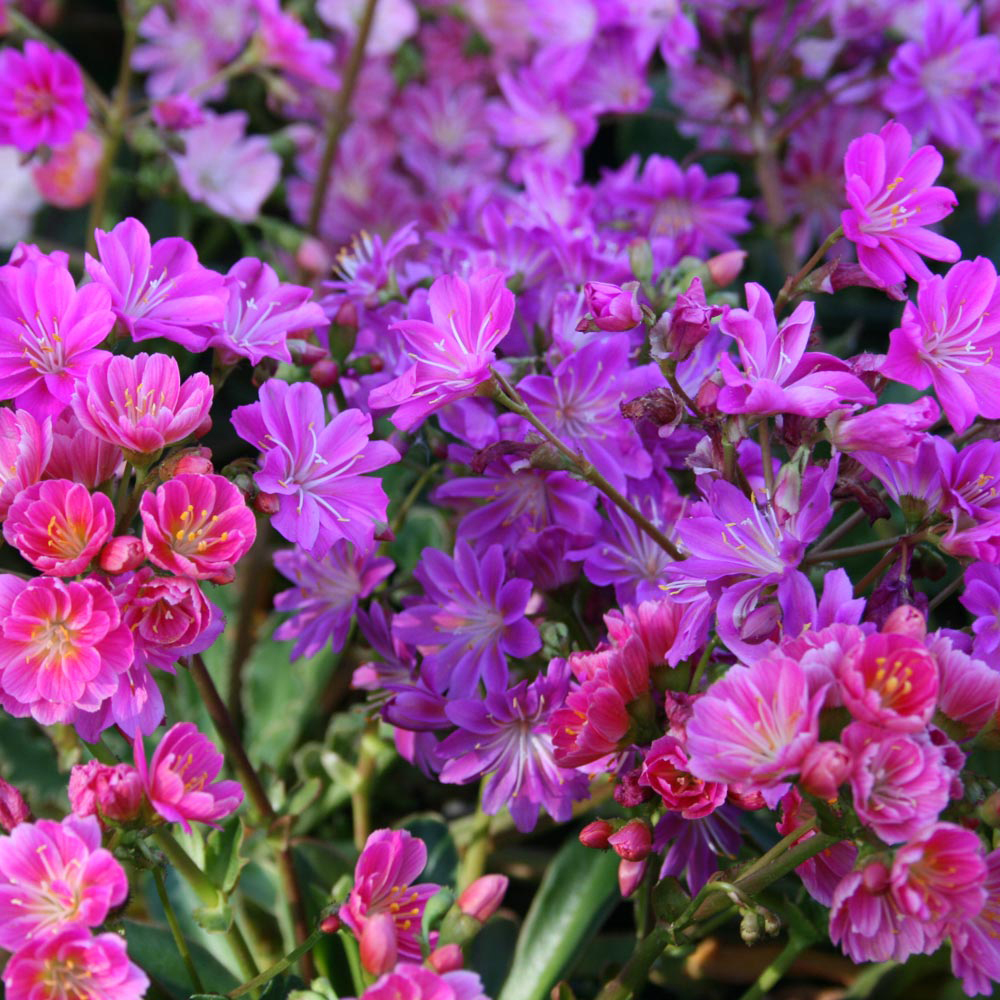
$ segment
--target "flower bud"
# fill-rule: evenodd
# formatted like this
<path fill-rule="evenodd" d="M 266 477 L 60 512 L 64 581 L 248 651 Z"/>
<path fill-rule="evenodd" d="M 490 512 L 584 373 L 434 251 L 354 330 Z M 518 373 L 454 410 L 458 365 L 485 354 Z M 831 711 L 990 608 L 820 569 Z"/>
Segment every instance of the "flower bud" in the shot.
<path fill-rule="evenodd" d="M 74 766 L 71 772 L 68 789 L 71 810 L 78 816 L 96 815 L 99 819 L 117 822 L 129 822 L 139 817 L 144 798 L 144 791 L 141 777 L 135 768 L 126 764 L 110 766 L 91 760 L 88 764 Z"/>
<path fill-rule="evenodd" d="M 31 819 L 31 813 L 18 789 L 0 778 L 0 828 L 9 833 L 21 823 Z"/>
<path fill-rule="evenodd" d="M 197 446 L 185 449 L 166 459 L 157 469 L 160 480 L 164 482 L 183 474 L 204 475 L 212 474 L 214 470 L 211 451 L 207 447 Z"/>
<path fill-rule="evenodd" d="M 278 495 L 259 491 L 255 495 L 252 506 L 259 513 L 269 516 L 273 516 L 278 512 L 279 506 L 279 499 Z"/>
<path fill-rule="evenodd" d="M 439 947 L 432 951 L 428 959 L 430 966 L 438 973 L 442 975 L 446 973 L 463 969 L 464 960 L 461 948 L 456 942 Z"/>
<path fill-rule="evenodd" d="M 332 261 L 329 253 L 320 241 L 312 237 L 305 237 L 295 254 L 296 262 L 300 269 L 308 275 L 326 275 L 332 267 Z"/>
<path fill-rule="evenodd" d="M 586 825 L 579 833 L 579 840 L 586 847 L 598 849 L 606 849 L 610 846 L 609 839 L 614 832 L 614 828 L 611 823 L 605 820 L 596 820 Z"/>
<path fill-rule="evenodd" d="M 117 536 L 110 539 L 101 551 L 98 560 L 98 564 L 103 571 L 110 574 L 118 574 L 134 570 L 143 564 L 146 558 L 144 548 L 140 539 L 133 536 Z"/>
<path fill-rule="evenodd" d="M 1000 791 L 995 791 L 980 804 L 977 810 L 977 815 L 982 822 L 995 829 L 1000 827 Z"/>
<path fill-rule="evenodd" d="M 696 346 L 710 334 L 712 320 L 722 312 L 721 306 L 709 306 L 701 280 L 695 275 L 687 291 L 678 296 L 673 310 L 660 319 L 656 326 L 656 335 L 652 344 L 653 356 L 658 359 L 670 358 L 676 361 L 682 361 L 689 357 Z"/>
<path fill-rule="evenodd" d="M 323 919 L 320 924 L 321 931 L 326 934 L 333 934 L 339 931 L 342 926 L 342 921 L 337 913 L 332 913 Z"/>
<path fill-rule="evenodd" d="M 299 338 L 289 338 L 287 344 L 293 363 L 305 367 L 310 367 L 322 360 L 329 358 L 329 351 L 324 347 Z"/>
<path fill-rule="evenodd" d="M 619 889 L 623 898 L 628 898 L 639 888 L 648 867 L 648 859 L 636 862 L 623 860 L 619 863 L 618 874 Z"/>
<path fill-rule="evenodd" d="M 927 621 L 925 615 L 912 605 L 905 604 L 897 607 L 889 614 L 884 623 L 881 631 L 900 634 L 921 641 L 927 636 Z"/>
<path fill-rule="evenodd" d="M 638 301 L 638 282 L 629 282 L 620 287 L 614 284 L 599 282 L 587 282 L 584 287 L 586 303 L 591 315 L 589 321 L 585 318 L 578 326 L 578 330 L 595 329 L 610 332 L 620 332 L 630 330 L 642 322 L 642 311 Z"/>
<path fill-rule="evenodd" d="M 800 783 L 804 790 L 827 801 L 836 799 L 840 786 L 849 778 L 852 767 L 851 756 L 838 742 L 822 742 L 817 744 L 807 753 L 800 770 Z"/>
<path fill-rule="evenodd" d="M 695 404 L 701 413 L 707 415 L 718 414 L 717 401 L 722 387 L 711 377 L 706 379 L 699 388 L 694 399 Z"/>
<path fill-rule="evenodd" d="M 509 879 L 502 875 L 484 875 L 474 881 L 458 896 L 457 905 L 462 913 L 484 923 L 494 914 L 501 904 L 509 884 Z"/>
<path fill-rule="evenodd" d="M 395 966 L 397 959 L 397 939 L 394 918 L 389 912 L 380 912 L 369 917 L 365 922 L 360 941 L 360 956 L 362 965 L 366 971 L 375 976 L 380 976 L 389 971 Z"/>
<path fill-rule="evenodd" d="M 608 838 L 609 844 L 623 860 L 637 862 L 645 860 L 650 854 L 652 847 L 652 833 L 648 823 L 640 819 L 632 819 L 619 830 Z"/>
<path fill-rule="evenodd" d="M 327 389 L 336 384 L 340 376 L 340 371 L 338 363 L 330 358 L 323 358 L 315 363 L 310 370 L 310 380 L 322 389 Z"/>
<path fill-rule="evenodd" d="M 724 288 L 736 280 L 743 268 L 744 263 L 748 252 L 741 250 L 732 250 L 715 255 L 705 262 L 710 278 L 717 288 Z"/>

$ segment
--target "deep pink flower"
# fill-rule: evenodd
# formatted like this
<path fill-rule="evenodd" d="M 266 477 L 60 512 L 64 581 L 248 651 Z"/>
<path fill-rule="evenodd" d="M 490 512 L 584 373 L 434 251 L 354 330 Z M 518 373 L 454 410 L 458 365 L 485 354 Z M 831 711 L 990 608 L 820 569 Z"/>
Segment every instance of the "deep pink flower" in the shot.
<path fill-rule="evenodd" d="M 638 302 L 638 282 L 630 282 L 621 287 L 604 282 L 587 282 L 584 286 L 585 300 L 591 315 L 590 321 L 581 319 L 581 328 L 586 329 L 589 321 L 599 330 L 618 332 L 634 329 L 642 320 L 643 314 Z"/>
<path fill-rule="evenodd" d="M 392 970 L 377 980 L 372 986 L 368 987 L 358 1000 L 487 1000 L 479 974 L 469 971 L 457 970 L 441 973 L 418 964 L 401 962 Z"/>
<path fill-rule="evenodd" d="M 868 134 L 852 141 L 848 147 L 844 163 L 847 198 L 850 208 L 842 213 L 841 220 L 847 238 L 856 244 L 860 266 L 881 286 L 887 287 L 904 280 L 907 275 L 921 282 L 931 276 L 921 256 L 936 260 L 956 261 L 962 256 L 958 244 L 924 228 L 949 215 L 958 200 L 949 188 L 931 186 L 943 167 L 942 155 L 931 146 L 922 146 L 913 153 L 910 133 L 900 124 L 889 122 L 877 134 Z"/>
<path fill-rule="evenodd" d="M 154 493 L 144 492 L 139 506 L 143 527 L 143 540 L 150 562 L 168 572 L 221 584 L 232 582 L 235 576 L 235 564 L 249 551 L 256 537 L 256 521 L 241 492 L 233 483 L 219 475 L 185 475 L 177 476 L 160 485 Z"/>
<path fill-rule="evenodd" d="M 167 445 L 177 443 L 195 432 L 208 416 L 213 394 L 209 378 L 202 373 L 196 373 L 181 382 L 178 363 L 168 355 L 139 353 L 133 357 L 111 356 L 102 364 L 91 369 L 84 383 L 80 384 L 73 399 L 74 412 L 84 429 L 121 448 L 128 456 L 146 465 L 150 456 L 156 456 Z"/>
<path fill-rule="evenodd" d="M 88 116 L 82 75 L 76 63 L 65 53 L 51 50 L 38 41 L 27 40 L 22 53 L 7 47 L 0 55 L 0 143 L 12 145 L 23 152 L 30 152 L 43 144 L 55 147 L 68 143 L 75 133 L 87 126 Z"/>
<path fill-rule="evenodd" d="M 987 900 L 977 915 L 952 927 L 951 932 L 951 958 L 953 974 L 962 980 L 963 990 L 970 996 L 982 994 L 991 995 L 994 991 L 996 982 L 1000 980 L 1000 850 L 994 850 L 985 857 L 986 875 L 983 884 Z"/>
<path fill-rule="evenodd" d="M 0 407 L 0 518 L 6 517 L 11 504 L 21 491 L 39 480 L 49 460 L 53 444 L 51 426 L 48 420 L 40 424 L 31 413 L 25 410 L 13 410 L 7 407 Z"/>
<path fill-rule="evenodd" d="M 837 677 L 843 701 L 854 717 L 860 721 L 900 732 L 913 732 L 924 728 L 933 716 L 939 689 L 939 673 L 937 664 L 922 642 L 903 635 L 889 633 L 868 635 L 863 645 L 852 648 L 839 663 Z"/>
<path fill-rule="evenodd" d="M 51 437 L 51 454 L 44 469 L 44 478 L 69 480 L 84 485 L 93 492 L 121 470 L 124 460 L 119 447 L 84 430 L 72 409 L 66 409 L 53 421 Z"/>
<path fill-rule="evenodd" d="M 143 971 L 128 959 L 125 941 L 114 932 L 93 936 L 83 928 L 67 927 L 51 938 L 31 942 L 13 956 L 4 970 L 3 979 L 7 1000 L 140 1000 L 149 986 L 149 980 Z"/>
<path fill-rule="evenodd" d="M 84 571 L 113 533 L 115 519 L 114 508 L 108 497 L 100 493 L 91 494 L 86 486 L 63 479 L 53 479 L 34 484 L 19 494 L 11 507 L 3 524 L 3 534 L 8 543 L 14 546 L 28 562 L 47 575 L 74 576 Z"/>
<path fill-rule="evenodd" d="M 14 786 L 0 778 L 0 829 L 9 834 L 16 826 L 31 819 L 31 813 L 20 791 Z"/>
<path fill-rule="evenodd" d="M 254 480 L 262 490 L 278 496 L 279 508 L 272 521 L 279 533 L 320 559 L 340 537 L 366 551 L 372 547 L 375 523 L 385 521 L 388 501 L 380 479 L 364 475 L 399 460 L 398 451 L 386 442 L 371 441 L 372 417 L 354 408 L 337 414 L 328 423 L 322 393 L 314 384 L 302 382 L 292 385 L 272 378 L 261 387 L 259 402 L 234 409 L 231 422 L 238 435 L 260 449 L 264 458 Z"/>
<path fill-rule="evenodd" d="M 129 629 L 121 621 L 119 611 L 109 590 L 96 578 L 71 583 L 47 576 L 26 581 L 14 576 L 0 576 L 0 702 L 14 715 L 30 714 L 42 724 L 72 721 L 76 710 L 93 711 L 118 688 L 119 677 L 132 663 L 133 645 Z"/>
<path fill-rule="evenodd" d="M 193 723 L 178 723 L 163 736 L 148 765 L 141 735 L 134 740 L 135 762 L 151 806 L 166 822 L 178 822 L 187 833 L 191 831 L 190 821 L 205 823 L 212 826 L 238 809 L 245 795 L 239 781 L 215 781 L 223 765 L 223 756 L 209 740 L 199 732 Z"/>
<path fill-rule="evenodd" d="M 467 280 L 455 274 L 445 275 L 435 281 L 426 297 L 432 321 L 409 319 L 396 323 L 417 362 L 398 378 L 372 391 L 368 404 L 375 409 L 398 407 L 391 419 L 399 429 L 408 430 L 444 405 L 472 394 L 478 386 L 490 379 L 490 367 L 496 359 L 494 350 L 509 331 L 514 309 L 514 295 L 506 288 L 504 273 L 494 269 L 482 269 L 472 273 Z"/>
<path fill-rule="evenodd" d="M 939 666 L 940 682 L 937 710 L 948 722 L 944 724 L 952 737 L 960 740 L 973 738 L 993 717 L 1000 701 L 1000 672 L 982 658 L 976 658 L 956 647 L 949 637 L 939 634 L 932 634 L 927 639 L 927 648 Z"/>
<path fill-rule="evenodd" d="M 128 822 L 138 817 L 144 798 L 144 791 L 141 779 L 136 769 L 129 764 L 105 765 L 94 759 L 85 764 L 74 766 L 71 771 L 68 786 L 68 795 L 73 813 L 79 817 L 95 816 L 102 821 Z"/>
<path fill-rule="evenodd" d="M 904 404 L 887 403 L 855 415 L 843 410 L 827 414 L 826 423 L 832 446 L 843 452 L 863 451 L 883 455 L 903 461 L 913 461 L 917 454 L 917 448 L 931 426 L 936 423 L 940 415 L 940 408 L 931 397 L 924 397 L 912 403 Z"/>
<path fill-rule="evenodd" d="M 642 767 L 642 784 L 649 786 L 659 795 L 668 811 L 677 812 L 686 820 L 700 819 L 708 815 L 725 802 L 729 790 L 725 784 L 703 781 L 690 773 L 688 757 L 681 742 L 673 736 L 667 734 L 651 743 Z"/>
<path fill-rule="evenodd" d="M 686 731 L 691 773 L 703 780 L 734 784 L 746 789 L 760 791 L 769 804 L 776 803 L 788 788 L 784 778 L 796 773 L 805 756 L 818 739 L 818 717 L 826 692 L 824 688 L 811 695 L 806 674 L 797 662 L 774 654 L 748 667 L 734 666 L 696 701 Z"/>
<path fill-rule="evenodd" d="M 964 432 L 977 416 L 1000 418 L 1000 285 L 994 265 L 983 256 L 971 261 L 960 261 L 943 276 L 935 275 L 920 283 L 916 304 L 907 301 L 900 328 L 891 331 L 889 351 L 879 373 L 922 390 L 932 385 L 951 424 L 958 432 Z"/>
<path fill-rule="evenodd" d="M 109 356 L 98 348 L 115 323 L 107 290 L 89 284 L 78 291 L 67 268 L 45 257 L 39 257 L 15 266 L 0 267 L 0 399 L 16 399 L 20 408 L 29 409 L 38 419 L 59 414 L 70 402 L 76 385 L 100 361 Z"/>
<path fill-rule="evenodd" d="M 290 13 L 282 11 L 279 0 L 256 0 L 258 18 L 257 43 L 262 51 L 261 58 L 264 64 L 291 76 L 328 89 L 335 89 L 338 85 L 338 77 L 330 68 L 334 56 L 334 48 L 329 42 L 311 37 L 306 27 Z"/>
<path fill-rule="evenodd" d="M 92 280 L 109 291 L 114 313 L 135 342 L 161 336 L 196 352 L 204 349 L 213 324 L 220 322 L 225 314 L 227 295 L 223 277 L 199 264 L 196 249 L 185 239 L 172 237 L 161 239 L 152 245 L 149 233 L 139 220 L 128 217 L 108 232 L 97 229 L 94 234 L 98 257 L 86 256 L 86 269 Z"/>
<path fill-rule="evenodd" d="M 32 177 L 39 191 L 48 203 L 64 209 L 74 209 L 86 205 L 94 195 L 104 151 L 104 143 L 93 131 L 81 130 L 75 134 L 69 144 L 56 149 L 45 163 L 36 165 L 32 171 Z"/>
<path fill-rule="evenodd" d="M 424 869 L 427 859 L 427 850 L 422 842 L 407 832 L 382 829 L 373 832 L 368 838 L 355 867 L 354 886 L 339 914 L 344 923 L 352 930 L 364 950 L 366 937 L 390 937 L 400 960 L 422 961 L 420 942 L 423 914 L 427 901 L 438 892 L 439 886 L 430 883 L 412 884 Z"/>
<path fill-rule="evenodd" d="M 66 926 L 93 927 L 102 923 L 110 910 L 124 901 L 128 891 L 128 883 L 124 870 L 110 852 L 101 847 L 101 829 L 96 819 L 68 816 L 60 823 L 48 820 L 19 824 L 8 836 L 0 837 L 0 947 L 14 952 L 34 938 L 48 938 Z"/>

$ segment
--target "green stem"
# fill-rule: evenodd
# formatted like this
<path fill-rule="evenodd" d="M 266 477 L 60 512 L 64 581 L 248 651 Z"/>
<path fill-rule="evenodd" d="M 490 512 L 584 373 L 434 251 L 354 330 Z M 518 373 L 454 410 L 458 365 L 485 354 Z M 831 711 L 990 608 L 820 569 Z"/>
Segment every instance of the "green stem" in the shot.
<path fill-rule="evenodd" d="M 441 468 L 441 463 L 434 463 L 423 471 L 402 501 L 390 524 L 390 529 L 394 534 L 398 534 L 402 527 L 410 510 L 419 498 L 427 484 L 438 472 Z"/>
<path fill-rule="evenodd" d="M 189 975 L 194 992 L 198 994 L 204 994 L 205 990 L 193 961 L 181 928 L 167 892 L 162 872 L 158 867 L 153 867 L 153 873 L 154 883 L 172 935 L 176 946 Z"/>
<path fill-rule="evenodd" d="M 799 270 L 796 274 L 787 279 L 775 300 L 774 311 L 776 317 L 780 315 L 786 305 L 798 290 L 800 284 L 821 261 L 836 242 L 844 236 L 843 227 L 837 227 Z"/>
<path fill-rule="evenodd" d="M 328 119 L 326 138 L 318 172 L 315 179 L 309 211 L 307 229 L 313 235 L 317 234 L 331 172 L 342 136 L 347 126 L 351 101 L 358 82 L 368 40 L 374 20 L 374 15 L 378 0 L 367 0 L 358 28 L 358 34 L 350 54 L 337 101 Z"/>
<path fill-rule="evenodd" d="M 693 674 L 689 687 L 689 693 L 693 694 L 697 692 L 702 678 L 706 670 L 711 659 L 711 656 L 719 641 L 717 637 L 713 636 L 706 646 Z"/>
<path fill-rule="evenodd" d="M 221 892 L 208 877 L 195 863 L 183 848 L 174 838 L 166 828 L 160 827 L 151 832 L 152 839 L 193 890 L 202 904 L 207 907 L 217 907 L 221 898 Z"/>
<path fill-rule="evenodd" d="M 492 818 L 483 811 L 482 798 L 483 786 L 481 786 L 476 812 L 473 819 L 470 839 L 463 854 L 458 879 L 458 891 L 462 892 L 484 873 L 491 846 L 490 833 Z"/>
<path fill-rule="evenodd" d="M 651 522 L 629 501 L 602 476 L 585 457 L 571 448 L 549 429 L 531 410 L 517 391 L 505 378 L 494 369 L 492 373 L 501 390 L 495 395 L 498 402 L 525 419 L 537 430 L 566 458 L 575 466 L 579 475 L 610 499 L 636 526 L 650 537 L 675 560 L 682 560 L 684 556 L 659 528 Z"/>
<path fill-rule="evenodd" d="M 964 581 L 964 569 L 962 569 L 958 576 L 953 580 L 929 601 L 928 610 L 932 611 L 955 593 L 962 585 Z"/>
<path fill-rule="evenodd" d="M 318 927 L 304 942 L 271 966 L 253 978 L 226 994 L 232 1000 L 258 989 L 266 984 L 289 968 L 312 948 L 325 933 Z"/>
<path fill-rule="evenodd" d="M 377 723 L 369 721 L 361 735 L 356 773 L 358 778 L 357 785 L 351 793 L 352 813 L 352 824 L 355 846 L 359 852 L 363 849 L 371 831 L 371 788 L 375 770 L 378 750 L 377 745 Z"/>
<path fill-rule="evenodd" d="M 807 949 L 813 943 L 812 939 L 793 933 L 790 937 L 785 947 L 760 975 L 754 983 L 742 996 L 739 1000 L 762 1000 L 780 981 L 789 970 L 801 953 Z"/>

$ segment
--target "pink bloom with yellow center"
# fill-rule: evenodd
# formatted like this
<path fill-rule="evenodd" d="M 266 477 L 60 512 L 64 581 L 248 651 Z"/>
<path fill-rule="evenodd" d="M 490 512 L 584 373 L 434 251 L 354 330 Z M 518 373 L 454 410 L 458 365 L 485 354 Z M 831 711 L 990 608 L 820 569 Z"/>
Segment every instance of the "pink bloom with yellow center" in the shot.
<path fill-rule="evenodd" d="M 3 527 L 4 538 L 17 549 L 26 560 L 47 575 L 72 576 L 83 572 L 111 536 L 115 520 L 113 504 L 104 494 L 91 494 L 85 486 L 63 479 L 54 479 L 35 484 L 20 493 L 11 507 Z"/>
<path fill-rule="evenodd" d="M 149 560 L 160 568 L 176 574 L 223 584 L 231 582 L 235 575 L 235 564 L 251 547 L 256 536 L 256 522 L 239 489 L 223 476 L 183 474 L 169 480 L 152 493 L 146 492 L 141 499 L 140 512 L 143 524 L 143 540 Z"/>
<path fill-rule="evenodd" d="M 101 831 L 97 818 L 69 816 L 60 823 L 48 820 L 19 824 L 7 837 L 0 837 L 0 947 L 13 952 L 33 939 L 50 937 L 67 925 L 89 927 L 102 924 L 110 909 L 122 903 L 127 895 L 128 885 L 124 870 L 109 852 L 101 847 Z"/>
<path fill-rule="evenodd" d="M 166 733 L 147 765 L 144 746 L 140 736 L 134 740 L 135 762 L 150 802 L 156 812 L 166 821 L 179 823 L 186 832 L 191 832 L 190 820 L 216 826 L 216 821 L 233 813 L 243 801 L 243 789 L 237 781 L 215 781 L 223 765 L 223 756 L 209 740 L 199 732 L 193 723 L 178 723 Z"/>
<path fill-rule="evenodd" d="M 21 716 L 29 714 L 44 725 L 71 721 L 78 710 L 94 712 L 118 688 L 119 676 L 132 664 L 133 644 L 129 628 L 123 624 L 116 602 L 104 584 L 93 578 L 71 583 L 51 577 L 40 577 L 27 581 L 11 575 L 0 576 L 0 702 L 10 713 Z"/>

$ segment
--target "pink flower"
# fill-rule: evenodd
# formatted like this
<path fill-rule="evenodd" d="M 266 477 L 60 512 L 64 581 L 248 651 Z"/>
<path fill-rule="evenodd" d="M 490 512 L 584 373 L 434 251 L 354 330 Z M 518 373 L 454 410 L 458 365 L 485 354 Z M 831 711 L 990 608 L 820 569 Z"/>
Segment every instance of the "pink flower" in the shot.
<path fill-rule="evenodd" d="M 906 404 L 884 404 L 858 414 L 851 414 L 845 410 L 835 411 L 826 416 L 826 424 L 832 445 L 841 452 L 864 451 L 884 455 L 902 461 L 915 461 L 917 447 L 926 436 L 925 432 L 938 420 L 941 413 L 937 403 L 928 396 L 914 402 Z"/>
<path fill-rule="evenodd" d="M 374 390 L 368 398 L 373 409 L 398 408 L 392 418 L 393 424 L 407 431 L 444 405 L 472 394 L 478 386 L 490 379 L 490 367 L 496 359 L 494 349 L 508 333 L 514 312 L 514 296 L 506 287 L 503 272 L 492 269 L 482 269 L 472 273 L 467 280 L 453 274 L 441 276 L 433 284 L 426 297 L 432 320 L 410 319 L 396 323 L 417 362 L 398 378 Z"/>
<path fill-rule="evenodd" d="M 703 781 L 689 773 L 689 761 L 681 742 L 671 735 L 665 735 L 652 743 L 646 755 L 642 770 L 641 783 L 650 787 L 660 796 L 667 810 L 679 813 L 684 819 L 691 820 L 704 818 L 725 802 L 729 790 L 725 784 Z"/>
<path fill-rule="evenodd" d="M 824 906 L 830 906 L 835 890 L 842 880 L 853 868 L 858 855 L 858 848 L 848 840 L 834 844 L 797 867 L 795 871 L 812 897 Z M 805 802 L 797 789 L 793 786 L 781 801 L 781 819 L 776 825 L 778 833 L 784 837 L 794 832 L 806 822 L 815 817 L 815 811 L 809 803 Z M 798 844 L 808 841 L 817 835 L 815 830 L 811 830 L 794 842 Z"/>
<path fill-rule="evenodd" d="M 14 952 L 33 939 L 49 938 L 67 925 L 90 927 L 101 924 L 111 909 L 124 901 L 129 889 L 124 870 L 109 852 L 101 847 L 101 829 L 96 819 L 68 816 L 60 823 L 48 820 L 19 824 L 8 836 L 0 837 L 0 947 Z"/>
<path fill-rule="evenodd" d="M 123 624 L 112 595 L 100 581 L 92 578 L 72 583 L 46 576 L 27 581 L 11 576 L 0 576 L 0 702 L 14 715 L 30 714 L 43 725 L 72 721 L 76 710 L 93 711 L 118 688 L 119 676 L 132 664 L 133 644 L 128 627 Z"/>
<path fill-rule="evenodd" d="M 68 787 L 68 794 L 72 811 L 78 817 L 96 816 L 100 820 L 111 820 L 117 822 L 127 822 L 137 818 L 144 800 L 144 792 L 142 782 L 137 770 L 126 763 L 110 766 L 92 760 L 82 765 L 75 765 L 71 771 Z"/>
<path fill-rule="evenodd" d="M 80 927 L 67 927 L 51 938 L 30 943 L 11 958 L 2 974 L 7 1000 L 140 1000 L 149 986 L 148 978 L 142 970 L 128 959 L 124 940 L 114 932 L 93 936 Z"/>
<path fill-rule="evenodd" d="M 345 905 L 340 911 L 340 917 L 358 938 L 363 951 L 367 950 L 372 954 L 384 951 L 384 947 L 374 948 L 373 943 L 378 939 L 386 946 L 391 945 L 400 959 L 412 961 L 422 961 L 420 938 L 423 914 L 427 901 L 438 892 L 439 886 L 432 884 L 411 885 L 424 869 L 428 857 L 425 844 L 407 832 L 382 829 L 374 832 L 369 836 L 356 865 L 354 886 Z"/>
<path fill-rule="evenodd" d="M 223 584 L 231 582 L 235 576 L 235 564 L 249 551 L 256 537 L 256 522 L 239 489 L 224 477 L 215 475 L 179 475 L 162 484 L 154 493 L 146 492 L 141 499 L 140 513 L 143 524 L 143 541 L 150 561 L 168 572 Z"/>
<path fill-rule="evenodd" d="M 38 41 L 27 40 L 22 53 L 8 47 L 0 55 L 0 143 L 12 145 L 23 152 L 31 152 L 43 144 L 55 147 L 68 143 L 75 133 L 86 126 L 88 119 L 83 80 L 79 67 L 68 55 L 49 49 Z"/>
<path fill-rule="evenodd" d="M 0 518 L 6 517 L 11 504 L 20 492 L 40 479 L 53 448 L 53 439 L 49 420 L 40 424 L 30 412 L 2 407 L 0 411 Z"/>
<path fill-rule="evenodd" d="M 922 642 L 900 634 L 874 634 L 866 637 L 864 644 L 848 651 L 838 665 L 838 680 L 844 703 L 854 717 L 860 721 L 901 732 L 913 732 L 924 728 L 931 719 L 936 705 L 939 687 L 939 672 L 937 664 Z"/>
<path fill-rule="evenodd" d="M 31 813 L 20 792 L 17 788 L 0 778 L 0 829 L 9 834 L 16 826 L 31 819 Z"/>
<path fill-rule="evenodd" d="M 199 732 L 193 723 L 179 723 L 172 727 L 162 738 L 148 765 L 142 738 L 137 736 L 133 745 L 136 767 L 142 780 L 146 795 L 155 812 L 168 822 L 178 822 L 187 833 L 191 831 L 190 820 L 217 826 L 215 821 L 226 817 L 238 809 L 245 795 L 239 781 L 215 781 L 223 765 L 223 756 L 209 740 Z"/>
<path fill-rule="evenodd" d="M 53 421 L 51 439 L 51 454 L 45 467 L 44 479 L 64 479 L 79 483 L 94 491 L 119 472 L 124 462 L 120 448 L 84 430 L 72 409 L 66 409 Z"/>
<path fill-rule="evenodd" d="M 107 290 L 95 285 L 86 285 L 78 291 L 67 267 L 41 256 L 16 266 L 8 265 L 0 268 L 0 399 L 16 399 L 20 409 L 29 409 L 38 419 L 58 414 L 70 403 L 75 387 L 97 363 L 109 356 L 98 348 L 113 327 L 114 319 Z"/>
<path fill-rule="evenodd" d="M 584 286 L 586 304 L 591 314 L 591 320 L 581 320 L 581 329 L 587 329 L 590 321 L 597 330 L 616 332 L 625 331 L 633 329 L 642 322 L 643 314 L 638 302 L 638 282 L 630 282 L 623 286 L 600 282 L 587 282 Z"/>
<path fill-rule="evenodd" d="M 986 873 L 983 885 L 986 895 L 986 902 L 978 914 L 951 927 L 951 958 L 953 974 L 961 979 L 965 993 L 971 996 L 982 994 L 991 995 L 1000 976 L 1000 850 L 995 850 L 985 857 Z"/>
<path fill-rule="evenodd" d="M 402 962 L 367 989 L 358 1000 L 487 1000 L 480 977 L 474 972 L 458 970 L 441 973 L 418 964 Z"/>
<path fill-rule="evenodd" d="M 115 517 L 112 502 L 102 493 L 90 493 L 86 486 L 63 479 L 54 479 L 37 483 L 20 493 L 12 505 L 3 526 L 3 537 L 19 551 L 26 560 L 47 575 L 74 576 L 84 571 L 113 533 Z"/>
<path fill-rule="evenodd" d="M 940 675 L 940 689 L 937 710 L 948 722 L 944 723 L 951 736 L 960 740 L 973 738 L 993 717 L 1000 701 L 1000 672 L 982 659 L 974 658 L 956 647 L 950 638 L 939 634 L 932 634 L 927 641 L 927 647 L 938 664 Z"/>
<path fill-rule="evenodd" d="M 47 162 L 34 166 L 32 176 L 40 192 L 48 203 L 64 209 L 78 208 L 87 204 L 93 196 L 104 149 L 102 140 L 92 132 L 86 129 L 77 132 L 68 144 L 53 151 Z"/>
<path fill-rule="evenodd" d="M 842 213 L 841 219 L 846 237 L 856 245 L 860 265 L 880 286 L 887 287 L 904 280 L 907 275 L 919 281 L 929 279 L 930 272 L 920 256 L 952 262 L 960 259 L 961 251 L 957 244 L 925 228 L 951 213 L 957 201 L 951 189 L 931 186 L 943 167 L 942 155 L 931 146 L 922 146 L 913 153 L 910 133 L 900 124 L 889 122 L 877 134 L 868 134 L 852 141 L 848 147 L 844 163 L 848 209 Z"/>
<path fill-rule="evenodd" d="M 74 412 L 85 430 L 121 448 L 134 461 L 147 465 L 149 456 L 156 456 L 165 446 L 182 440 L 195 432 L 207 417 L 212 401 L 212 389 L 207 375 L 198 372 L 182 382 L 177 362 L 167 355 L 139 353 L 133 357 L 113 356 L 90 371 L 85 382 L 79 385 L 73 400 Z"/>
<path fill-rule="evenodd" d="M 783 779 L 797 771 L 806 755 L 818 739 L 818 718 L 826 693 L 825 687 L 811 695 L 806 674 L 797 662 L 775 654 L 748 667 L 734 666 L 695 703 L 686 731 L 691 773 L 704 780 L 736 784 L 743 790 L 758 790 L 772 807 L 788 789 Z"/>

